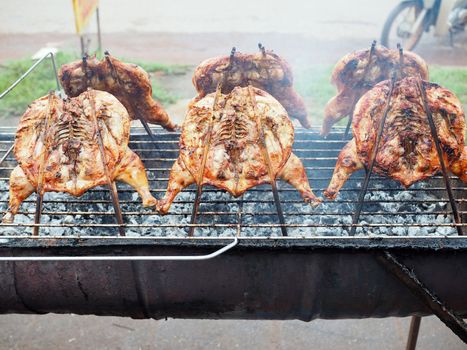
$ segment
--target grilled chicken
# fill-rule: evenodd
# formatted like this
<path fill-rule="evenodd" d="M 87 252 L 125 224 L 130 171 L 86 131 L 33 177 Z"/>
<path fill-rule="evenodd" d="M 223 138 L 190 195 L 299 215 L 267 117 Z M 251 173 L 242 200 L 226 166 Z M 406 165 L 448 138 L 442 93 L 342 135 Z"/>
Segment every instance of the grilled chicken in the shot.
<path fill-rule="evenodd" d="M 332 126 L 340 120 L 352 114 L 354 105 L 362 95 L 373 87 L 377 83 L 390 78 L 394 70 L 399 69 L 400 65 L 400 54 L 398 50 L 391 50 L 379 45 L 374 50 L 368 49 L 354 52 L 343 57 L 335 66 L 332 75 L 331 81 L 337 88 L 337 95 L 330 99 L 325 108 L 325 117 L 321 131 L 321 135 L 325 136 L 329 134 Z M 428 80 L 428 69 L 426 63 L 417 55 L 411 52 L 404 52 L 402 62 L 402 76 L 413 76 L 420 77 L 425 80 Z"/>
<path fill-rule="evenodd" d="M 408 77 L 395 83 L 390 105 L 374 165 L 374 171 L 398 181 L 407 188 L 416 182 L 430 177 L 437 173 L 441 168 L 434 140 L 432 136 L 420 93 L 417 84 L 421 81 L 414 77 Z M 378 84 L 361 97 L 355 108 L 353 123 L 354 138 L 346 145 L 339 155 L 332 179 L 325 193 L 328 198 L 333 199 L 352 173 L 369 165 L 371 155 L 375 146 L 378 130 L 384 114 L 390 89 L 390 79 Z M 463 181 L 467 183 L 467 159 L 464 147 L 465 117 L 461 103 L 452 92 L 436 84 L 422 81 L 422 85 L 426 92 L 428 106 L 432 114 L 443 153 L 443 158 L 447 168 Z"/>
<path fill-rule="evenodd" d="M 287 62 L 282 58 L 271 51 L 266 51 L 260 44 L 261 52 L 253 54 L 234 53 L 230 56 L 217 57 L 208 59 L 201 63 L 195 70 L 193 78 L 193 83 L 201 99 L 208 94 L 214 92 L 223 74 L 225 75 L 222 83 L 222 92 L 226 94 L 232 91 L 232 89 L 238 86 L 244 87 L 251 85 L 267 92 L 277 99 L 284 107 L 291 118 L 298 119 L 302 126 L 306 128 L 310 128 L 310 123 L 307 117 L 307 113 L 303 99 L 297 93 L 293 87 L 293 77 L 291 69 Z"/>
<path fill-rule="evenodd" d="M 3 218 L 3 222 L 12 222 L 22 202 L 34 192 L 66 192 L 74 196 L 80 196 L 88 189 L 117 180 L 127 183 L 140 193 L 144 206 L 155 206 L 157 202 L 150 192 L 144 166 L 140 159 L 128 146 L 130 126 L 130 120 L 126 109 L 114 96 L 102 91 L 89 90 L 75 98 L 63 100 L 52 94 L 34 101 L 22 117 L 16 134 L 14 153 L 19 165 L 12 171 L 10 179 L 10 197 L 8 210 Z M 101 135 L 104 157 L 101 154 L 98 131 Z"/>
<path fill-rule="evenodd" d="M 193 183 L 200 185 L 211 185 L 226 190 L 234 196 L 240 196 L 251 187 L 281 178 L 295 187 L 306 202 L 316 205 L 321 201 L 312 193 L 302 162 L 291 152 L 294 138 L 294 130 L 285 110 L 277 100 L 262 90 L 249 86 L 235 88 L 228 94 L 212 93 L 199 100 L 194 100 L 190 107 L 182 127 L 180 142 L 180 155 L 171 170 L 166 194 L 157 206 L 160 213 L 167 213 L 174 198 L 182 189 Z"/>
<path fill-rule="evenodd" d="M 177 126 L 170 119 L 168 115 L 160 104 L 152 98 L 152 88 L 148 73 L 138 66 L 133 64 L 124 63 L 106 53 L 106 57 L 101 61 L 94 57 L 90 58 L 85 57 L 82 61 L 78 61 L 63 65 L 60 70 L 59 74 L 60 80 L 65 92 L 68 96 L 75 97 L 86 91 L 88 87 L 98 90 L 107 91 L 116 97 L 126 108 L 132 120 L 143 119 L 149 123 L 159 125 L 172 132 Z"/>

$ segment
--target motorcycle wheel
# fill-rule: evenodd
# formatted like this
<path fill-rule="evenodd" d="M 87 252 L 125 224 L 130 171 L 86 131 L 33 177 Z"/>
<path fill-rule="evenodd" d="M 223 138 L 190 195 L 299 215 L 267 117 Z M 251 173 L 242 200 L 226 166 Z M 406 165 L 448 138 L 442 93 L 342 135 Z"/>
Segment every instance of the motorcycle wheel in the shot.
<path fill-rule="evenodd" d="M 415 33 L 411 34 L 409 37 L 403 38 L 397 35 L 397 39 L 391 36 L 393 30 L 398 30 L 398 20 L 406 16 L 408 12 L 413 11 L 414 16 L 413 21 L 415 21 L 422 9 L 420 1 L 413 0 L 415 1 L 403 1 L 394 8 L 389 15 L 384 25 L 381 36 L 381 44 L 389 48 L 393 45 L 393 49 L 399 41 L 401 44 L 404 50 L 412 50 L 418 43 L 424 31 L 424 25 L 420 26 Z"/>

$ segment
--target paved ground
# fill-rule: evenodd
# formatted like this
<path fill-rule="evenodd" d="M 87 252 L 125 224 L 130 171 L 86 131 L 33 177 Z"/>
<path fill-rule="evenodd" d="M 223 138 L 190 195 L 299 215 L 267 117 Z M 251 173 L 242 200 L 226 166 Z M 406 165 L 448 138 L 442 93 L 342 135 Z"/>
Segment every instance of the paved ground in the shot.
<path fill-rule="evenodd" d="M 240 0 L 224 2 L 215 0 L 181 1 L 157 1 L 143 0 L 123 1 L 101 0 L 101 13 L 104 47 L 117 56 L 171 63 L 186 63 L 195 64 L 210 56 L 227 53 L 233 45 L 244 51 L 256 50 L 258 40 L 281 54 L 294 64 L 330 64 L 349 51 L 368 46 L 373 39 L 378 39 L 382 24 L 389 11 L 399 0 L 378 1 L 368 0 L 349 1 L 343 0 L 311 1 L 290 0 L 286 2 Z M 214 348 L 231 349 L 243 348 L 250 349 L 403 349 L 410 319 L 390 318 L 386 319 L 300 322 L 257 321 L 135 320 L 121 318 L 67 315 L 28 316 L 24 315 L 2 315 L 0 319 L 0 349 L 210 349 Z M 75 35 L 70 1 L 54 0 L 43 2 L 24 0 L 19 3 L 14 1 L 3 1 L 0 16 L 0 63 L 10 59 L 30 56 L 40 48 L 47 46 L 78 50 L 78 40 Z M 465 37 L 455 49 L 446 46 L 446 38 L 436 39 L 424 37 L 417 51 L 431 64 L 467 65 Z M 418 349 L 467 349 L 464 345 L 435 317 L 423 319 Z"/>
<path fill-rule="evenodd" d="M 92 349 L 107 350 L 122 349 L 189 349 L 193 350 L 204 349 L 279 349 L 294 350 L 298 349 L 369 350 L 395 350 L 404 349 L 410 318 L 396 318 L 365 320 L 342 320 L 334 321 L 318 320 L 308 323 L 297 321 L 224 321 L 180 320 L 157 321 L 151 320 L 133 320 L 124 318 L 66 315 L 29 316 L 21 315 L 0 316 L 0 326 L 3 335 L 0 344 L 1 349 L 59 350 L 64 349 L 71 350 Z M 466 349 L 465 345 L 459 340 L 439 321 L 434 316 L 422 319 L 418 350 L 457 350 Z"/>

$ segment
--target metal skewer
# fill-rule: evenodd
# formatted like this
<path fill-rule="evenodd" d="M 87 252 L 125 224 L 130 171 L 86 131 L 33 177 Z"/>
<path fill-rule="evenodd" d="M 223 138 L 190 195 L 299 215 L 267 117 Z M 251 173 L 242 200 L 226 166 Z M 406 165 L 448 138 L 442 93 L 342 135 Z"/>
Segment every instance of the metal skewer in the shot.
<path fill-rule="evenodd" d="M 404 54 L 403 49 L 400 43 L 399 44 L 398 42 L 397 47 L 399 51 L 399 65 L 398 69 L 399 73 L 399 79 L 400 79 L 404 78 L 404 74 L 403 70 L 404 64 Z"/>
<path fill-rule="evenodd" d="M 376 44 L 376 40 L 374 40 L 371 45 L 369 53 L 368 62 L 366 66 L 362 77 L 357 84 L 357 86 L 360 85 L 365 82 L 366 77 L 371 66 Z M 352 123 L 355 106 L 359 99 L 359 96 L 355 96 L 352 105 L 349 117 L 348 118 L 348 122 L 343 136 L 343 140 L 345 140 L 348 136 Z"/>
<path fill-rule="evenodd" d="M 46 164 L 49 148 L 48 141 L 47 132 L 49 128 L 50 119 L 52 111 L 52 106 L 54 95 L 54 93 L 50 90 L 48 97 L 47 107 L 45 115 L 44 128 L 41 134 L 41 142 L 43 146 L 43 149 L 39 163 L 39 168 L 38 181 L 36 191 L 37 194 L 36 205 L 34 220 L 35 225 L 40 224 L 40 220 L 41 216 L 44 192 L 43 188 L 44 174 L 45 162 Z M 33 235 L 36 236 L 39 234 L 39 226 L 34 226 L 33 231 Z"/>
<path fill-rule="evenodd" d="M 202 161 L 197 181 L 197 188 L 193 207 L 190 222 L 191 225 L 197 224 L 196 223 L 198 213 L 198 209 L 200 204 L 202 192 L 204 175 L 205 167 L 210 146 L 212 137 L 212 130 L 214 125 L 216 110 L 217 104 L 218 106 L 218 101 L 222 93 L 222 86 L 224 82 L 225 76 L 227 71 L 231 69 L 234 61 L 234 57 L 236 50 L 234 46 L 231 51 L 229 62 L 228 66 L 225 68 L 217 85 L 211 113 L 211 117 L 208 128 L 204 148 L 203 147 Z M 190 226 L 189 233 L 189 237 L 194 235 L 195 226 Z"/>
<path fill-rule="evenodd" d="M 386 121 L 387 115 L 391 107 L 391 101 L 396 79 L 396 72 L 393 72 L 390 82 L 390 87 L 389 91 L 386 105 L 384 113 L 378 129 L 377 134 L 376 140 L 370 158 L 368 169 L 365 176 L 361 191 L 360 192 L 356 210 L 352 220 L 352 225 L 350 233 L 350 236 L 354 236 L 356 232 L 356 226 L 358 223 L 363 205 L 363 203 L 368 187 L 369 182 L 373 169 L 379 147 L 380 141 L 384 130 L 384 126 Z"/>
<path fill-rule="evenodd" d="M 258 133 L 259 135 L 259 144 L 262 155 L 265 162 L 267 166 L 268 175 L 270 179 L 274 201 L 281 226 L 281 232 L 283 236 L 288 236 L 287 229 L 285 226 L 285 220 L 282 209 L 279 196 L 275 177 L 273 173 L 270 159 L 265 140 L 264 130 L 261 119 L 261 115 L 257 112 L 256 98 L 253 90 L 252 89 L 251 85 L 248 85 L 248 91 L 250 103 L 253 109 L 254 116 L 256 117 Z"/>
<path fill-rule="evenodd" d="M 107 181 L 107 183 L 111 196 L 117 222 L 119 225 L 118 229 L 121 236 L 125 236 L 125 231 L 123 226 L 123 218 L 118 198 L 118 194 L 115 182 L 111 180 L 108 170 L 107 165 L 105 154 L 105 150 L 99 125 L 97 119 L 95 107 L 95 100 L 94 91 L 88 88 L 88 97 L 90 102 L 91 108 L 91 116 L 94 126 L 96 134 L 105 176 Z"/>
<path fill-rule="evenodd" d="M 443 156 L 443 152 L 440 144 L 437 131 L 430 108 L 428 106 L 426 93 L 421 76 L 417 80 L 417 87 L 419 91 L 423 106 L 427 117 L 431 132 L 432 137 L 434 140 L 442 172 L 443 177 L 448 195 L 453 217 L 456 224 L 460 224 L 461 220 L 457 206 L 454 196 L 449 178 Z M 459 235 L 464 235 L 463 230 L 461 226 L 456 226 L 457 231 Z"/>
<path fill-rule="evenodd" d="M 124 90 L 124 85 L 119 76 L 118 73 L 110 59 L 110 55 L 109 51 L 105 51 L 105 59 L 110 69 L 112 78 L 114 78 L 117 82 L 121 89 Z M 134 112 L 152 141 L 153 141 L 157 140 L 146 120 L 139 114 L 135 108 L 133 108 Z"/>

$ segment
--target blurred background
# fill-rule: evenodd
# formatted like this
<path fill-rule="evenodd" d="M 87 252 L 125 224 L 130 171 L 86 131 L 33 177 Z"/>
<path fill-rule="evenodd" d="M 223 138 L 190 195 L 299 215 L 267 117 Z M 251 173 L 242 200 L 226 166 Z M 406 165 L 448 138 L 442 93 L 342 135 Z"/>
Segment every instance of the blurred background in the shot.
<path fill-rule="evenodd" d="M 174 120 L 182 121 L 188 101 L 196 95 L 190 80 L 194 67 L 208 57 L 228 54 L 234 45 L 241 52 L 256 52 L 258 42 L 287 59 L 293 68 L 297 90 L 305 99 L 313 124 L 321 124 L 324 104 L 336 91 L 329 81 L 333 65 L 344 55 L 355 50 L 368 48 L 373 40 L 380 40 L 384 24 L 399 1 L 343 0 L 312 1 L 292 0 L 181 1 L 139 0 L 128 1 L 100 0 L 99 8 L 103 50 L 109 50 L 111 54 L 126 61 L 137 63 L 151 73 L 155 98 L 161 101 Z M 404 348 L 410 319 L 347 320 L 331 321 L 317 320 L 310 323 L 295 321 L 257 321 L 135 320 L 112 317 L 61 315 L 27 316 L 22 315 L 1 315 L 0 323 L 4 335 L 0 339 L 0 349 L 186 349 L 237 348 L 260 349 L 399 349 Z M 82 42 L 77 34 L 71 0 L 52 0 L 41 2 L 32 0 L 12 1 L 1 0 L 0 25 L 0 91 L 4 90 L 38 58 L 49 50 L 56 51 L 59 65 L 81 57 L 81 43 L 91 55 L 98 48 L 96 19 L 94 14 L 83 32 Z M 467 34 L 461 31 L 455 35 L 453 42 L 448 34 L 438 35 L 436 26 L 432 26 L 421 38 L 414 50 L 426 60 L 430 67 L 431 80 L 455 92 L 463 103 L 467 105 Z M 55 86 L 51 67 L 45 63 L 11 94 L 0 102 L 0 125 L 15 125 L 28 104 Z M 422 320 L 418 349 L 463 349 L 467 348 L 434 316 Z"/>

